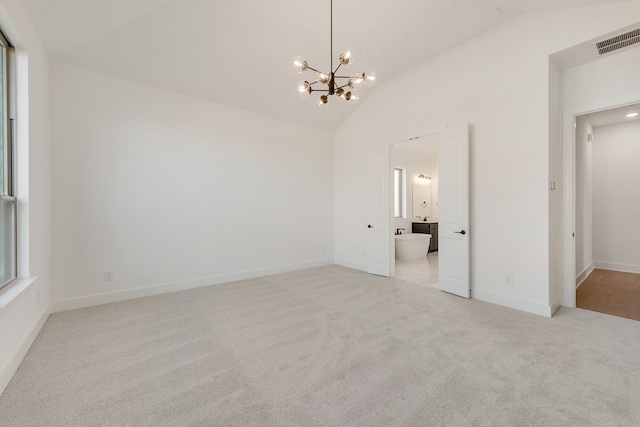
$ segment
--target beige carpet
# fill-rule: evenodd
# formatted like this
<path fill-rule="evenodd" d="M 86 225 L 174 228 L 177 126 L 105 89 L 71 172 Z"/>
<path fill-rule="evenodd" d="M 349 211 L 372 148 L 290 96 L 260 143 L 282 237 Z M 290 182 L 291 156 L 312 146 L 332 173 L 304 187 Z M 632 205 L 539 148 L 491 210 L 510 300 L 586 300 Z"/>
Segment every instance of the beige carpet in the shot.
<path fill-rule="evenodd" d="M 266 426 L 523 426 L 640 426 L 640 322 L 577 309 L 561 309 L 554 318 L 548 319 L 473 300 L 464 300 L 425 286 L 372 276 L 336 265 L 67 312 L 52 315 L 0 401 L 0 426 L 196 426 L 211 425 Z"/>

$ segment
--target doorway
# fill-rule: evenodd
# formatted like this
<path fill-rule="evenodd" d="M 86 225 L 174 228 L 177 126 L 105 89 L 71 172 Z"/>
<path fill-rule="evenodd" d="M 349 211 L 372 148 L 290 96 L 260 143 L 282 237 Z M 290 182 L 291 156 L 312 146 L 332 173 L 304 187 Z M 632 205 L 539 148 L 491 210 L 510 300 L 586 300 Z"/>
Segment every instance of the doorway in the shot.
<path fill-rule="evenodd" d="M 469 225 L 469 124 L 462 125 L 449 126 L 437 133 L 438 147 L 438 188 L 441 192 L 438 196 L 437 206 L 438 210 L 438 289 L 466 298 L 471 298 Z M 395 231 L 399 228 L 407 230 L 409 226 L 405 227 L 394 227 L 393 205 L 388 201 L 393 197 L 393 185 L 394 145 L 390 144 L 383 147 L 377 147 L 367 152 L 367 196 L 366 249 L 367 273 L 395 277 Z M 412 222 L 407 212 L 402 218 L 405 225 Z"/>
<path fill-rule="evenodd" d="M 394 243 L 392 247 L 393 259 L 395 263 L 395 277 L 409 282 L 437 288 L 439 283 L 438 266 L 438 190 L 439 186 L 438 165 L 438 146 L 439 142 L 438 133 L 412 138 L 392 145 L 391 157 L 394 174 L 392 202 L 394 215 L 393 221 Z M 395 255 L 395 240 L 402 237 L 394 237 L 398 235 L 423 234 L 430 236 L 424 246 L 427 251 L 424 255 L 416 259 L 409 259 L 402 255 L 399 260 Z"/>
<path fill-rule="evenodd" d="M 575 117 L 575 251 L 576 303 L 577 307 L 633 319 L 640 320 L 640 244 L 636 236 L 640 234 L 640 225 L 636 224 L 640 213 L 637 166 L 640 161 L 640 148 L 637 143 L 640 136 L 640 103 L 637 103 Z"/>

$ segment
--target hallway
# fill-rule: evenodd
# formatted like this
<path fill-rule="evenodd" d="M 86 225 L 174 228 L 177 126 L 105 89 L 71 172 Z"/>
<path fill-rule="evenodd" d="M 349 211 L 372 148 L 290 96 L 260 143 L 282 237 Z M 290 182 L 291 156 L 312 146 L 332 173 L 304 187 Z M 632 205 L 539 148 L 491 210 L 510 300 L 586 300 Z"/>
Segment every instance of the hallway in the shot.
<path fill-rule="evenodd" d="M 578 288 L 576 291 L 576 307 L 635 320 L 640 320 L 640 274 L 622 272 L 598 269 L 594 269 L 593 271 Z"/>

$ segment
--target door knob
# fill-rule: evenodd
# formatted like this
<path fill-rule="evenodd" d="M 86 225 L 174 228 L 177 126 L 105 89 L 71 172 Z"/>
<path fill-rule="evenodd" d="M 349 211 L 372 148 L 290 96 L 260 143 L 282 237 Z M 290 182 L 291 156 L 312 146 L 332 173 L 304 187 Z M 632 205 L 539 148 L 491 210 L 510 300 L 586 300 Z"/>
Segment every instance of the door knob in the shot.
<path fill-rule="evenodd" d="M 460 230 L 462 231 L 457 231 L 453 232 L 456 233 L 464 235 L 466 234 L 466 231 L 464 230 Z"/>
<path fill-rule="evenodd" d="M 370 228 L 374 227 L 373 226 L 369 224 L 367 227 Z"/>

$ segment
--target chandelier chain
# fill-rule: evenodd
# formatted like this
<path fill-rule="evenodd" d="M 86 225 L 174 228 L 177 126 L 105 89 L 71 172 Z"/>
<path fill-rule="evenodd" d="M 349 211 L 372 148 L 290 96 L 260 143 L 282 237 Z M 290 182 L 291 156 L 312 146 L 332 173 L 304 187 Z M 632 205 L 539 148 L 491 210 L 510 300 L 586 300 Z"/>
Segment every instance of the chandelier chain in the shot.
<path fill-rule="evenodd" d="M 330 0 L 330 71 L 333 70 L 333 8 L 332 6 L 333 0 Z"/>

